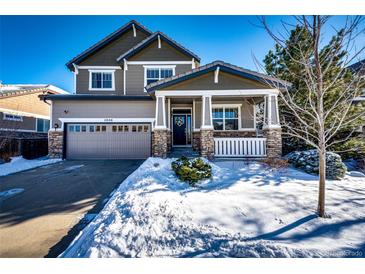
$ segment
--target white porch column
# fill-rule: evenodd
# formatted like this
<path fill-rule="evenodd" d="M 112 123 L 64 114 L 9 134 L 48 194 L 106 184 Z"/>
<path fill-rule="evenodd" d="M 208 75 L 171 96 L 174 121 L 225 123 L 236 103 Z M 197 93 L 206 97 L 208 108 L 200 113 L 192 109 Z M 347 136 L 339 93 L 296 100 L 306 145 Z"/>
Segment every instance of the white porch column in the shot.
<path fill-rule="evenodd" d="M 279 120 L 279 116 L 278 105 L 277 95 L 265 95 L 265 104 L 263 134 L 266 139 L 266 153 L 268 158 L 280 158 L 282 153 L 282 147 L 281 128 Z"/>
<path fill-rule="evenodd" d="M 165 100 L 165 96 L 157 96 L 156 99 L 156 104 L 155 129 L 167 129 L 166 124 L 166 113 Z"/>
<path fill-rule="evenodd" d="M 211 96 L 209 95 L 203 95 L 202 98 L 202 110 L 201 129 L 213 130 L 212 113 L 212 109 Z"/>
<path fill-rule="evenodd" d="M 202 115 L 200 135 L 200 152 L 201 156 L 211 159 L 214 157 L 214 137 L 212 117 L 212 110 L 211 95 L 203 95 L 202 98 Z"/>
<path fill-rule="evenodd" d="M 280 128 L 279 116 L 277 95 L 266 95 L 265 98 L 264 117 L 264 128 Z"/>

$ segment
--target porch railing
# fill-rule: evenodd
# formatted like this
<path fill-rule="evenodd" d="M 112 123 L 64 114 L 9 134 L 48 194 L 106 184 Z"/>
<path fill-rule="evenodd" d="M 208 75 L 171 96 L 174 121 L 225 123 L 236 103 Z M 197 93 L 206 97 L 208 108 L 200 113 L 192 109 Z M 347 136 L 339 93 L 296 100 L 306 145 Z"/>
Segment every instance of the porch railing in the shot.
<path fill-rule="evenodd" d="M 215 149 L 214 150 L 215 157 L 266 157 L 266 138 L 214 138 Z"/>

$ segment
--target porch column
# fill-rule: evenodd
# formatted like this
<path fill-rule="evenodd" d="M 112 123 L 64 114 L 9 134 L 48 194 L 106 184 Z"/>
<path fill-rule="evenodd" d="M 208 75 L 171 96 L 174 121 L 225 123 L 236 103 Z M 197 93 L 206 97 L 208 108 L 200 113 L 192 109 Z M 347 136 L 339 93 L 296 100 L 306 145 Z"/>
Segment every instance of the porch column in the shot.
<path fill-rule="evenodd" d="M 264 120 L 263 130 L 263 134 L 266 139 L 267 147 L 267 158 L 280 158 L 282 154 L 282 147 L 281 128 L 279 120 L 278 102 L 277 95 L 267 95 L 265 97 Z"/>
<path fill-rule="evenodd" d="M 214 141 L 213 130 L 212 113 L 212 109 L 211 96 L 206 95 L 202 95 L 202 115 L 200 133 L 200 152 L 201 156 L 211 159 L 214 157 Z"/>
<path fill-rule="evenodd" d="M 168 133 L 166 125 L 166 113 L 165 100 L 165 96 L 157 96 L 156 98 L 155 123 L 152 140 L 152 153 L 154 157 L 159 157 L 166 158 L 168 149 L 167 140 L 167 135 Z"/>

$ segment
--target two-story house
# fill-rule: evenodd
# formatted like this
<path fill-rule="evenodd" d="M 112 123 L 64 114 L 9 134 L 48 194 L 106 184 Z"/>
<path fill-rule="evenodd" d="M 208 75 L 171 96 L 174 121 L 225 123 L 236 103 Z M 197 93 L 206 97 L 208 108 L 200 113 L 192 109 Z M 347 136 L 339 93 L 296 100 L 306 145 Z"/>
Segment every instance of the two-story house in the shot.
<path fill-rule="evenodd" d="M 279 157 L 281 153 L 281 129 L 279 121 L 277 98 L 279 91 L 276 87 L 288 84 L 283 81 L 221 61 L 217 61 L 200 66 L 200 57 L 162 32 L 158 31 L 153 33 L 134 19 L 66 63 L 70 71 L 74 74 L 75 94 L 69 95 L 47 95 L 42 98 L 47 102 L 51 102 L 52 110 L 51 128 L 49 132 L 49 152 L 52 157 L 60 157 L 72 159 L 104 159 L 145 158 L 151 156 L 166 157 L 168 153 L 176 147 L 196 150 L 204 157 Z M 263 135 L 257 135 L 256 106 L 264 103 L 264 118 Z"/>

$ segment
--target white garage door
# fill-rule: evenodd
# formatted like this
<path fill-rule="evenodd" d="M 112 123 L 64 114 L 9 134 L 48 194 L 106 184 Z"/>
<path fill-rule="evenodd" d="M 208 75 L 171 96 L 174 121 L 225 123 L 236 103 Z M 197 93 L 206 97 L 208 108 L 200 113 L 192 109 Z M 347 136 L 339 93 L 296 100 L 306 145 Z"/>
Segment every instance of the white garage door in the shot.
<path fill-rule="evenodd" d="M 129 124 L 126 123 L 122 124 L 68 124 L 67 127 L 66 150 L 66 159 L 143 159 L 149 157 L 151 154 L 151 129 L 150 124 Z"/>

